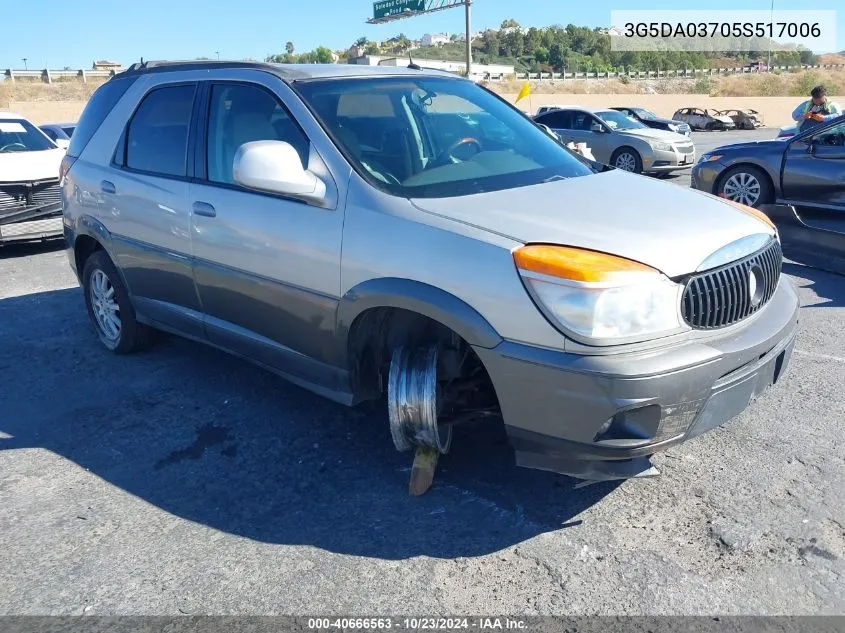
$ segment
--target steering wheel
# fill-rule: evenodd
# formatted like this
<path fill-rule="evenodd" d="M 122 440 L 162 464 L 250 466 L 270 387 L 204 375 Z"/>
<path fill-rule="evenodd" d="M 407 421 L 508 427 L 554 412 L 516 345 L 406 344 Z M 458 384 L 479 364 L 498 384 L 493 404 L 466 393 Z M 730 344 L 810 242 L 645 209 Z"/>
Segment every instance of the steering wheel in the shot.
<path fill-rule="evenodd" d="M 19 147 L 25 150 L 26 150 L 26 146 L 22 143 L 18 142 L 14 142 L 1 147 L 0 148 L 0 152 L 2 152 L 10 148 L 17 147 Z"/>
<path fill-rule="evenodd" d="M 454 142 L 432 162 L 432 166 L 440 166 L 462 162 L 461 159 L 454 156 L 454 152 L 460 147 L 464 145 L 473 145 L 478 148 L 476 153 L 479 153 L 483 151 L 483 147 L 478 139 L 471 137 L 462 137 Z"/>

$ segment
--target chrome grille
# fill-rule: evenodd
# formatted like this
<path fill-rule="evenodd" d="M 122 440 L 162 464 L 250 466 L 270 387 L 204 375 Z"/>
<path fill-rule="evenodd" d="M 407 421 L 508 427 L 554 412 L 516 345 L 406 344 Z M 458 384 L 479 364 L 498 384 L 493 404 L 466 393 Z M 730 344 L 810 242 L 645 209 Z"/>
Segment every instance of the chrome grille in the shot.
<path fill-rule="evenodd" d="M 61 203 L 61 189 L 57 180 L 39 183 L 20 183 L 5 185 L 0 183 L 0 216 L 38 208 L 47 205 Z"/>
<path fill-rule="evenodd" d="M 687 324 L 696 329 L 711 329 L 725 327 L 746 318 L 766 305 L 776 290 L 782 267 L 782 254 L 779 242 L 774 239 L 770 244 L 750 256 L 727 265 L 690 277 L 683 292 L 682 307 L 683 317 Z"/>

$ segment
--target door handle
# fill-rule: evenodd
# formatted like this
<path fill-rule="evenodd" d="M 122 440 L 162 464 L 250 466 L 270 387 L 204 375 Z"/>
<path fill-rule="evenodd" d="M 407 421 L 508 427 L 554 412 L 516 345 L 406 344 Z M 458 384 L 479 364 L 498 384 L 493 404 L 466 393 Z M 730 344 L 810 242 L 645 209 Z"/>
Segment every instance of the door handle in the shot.
<path fill-rule="evenodd" d="M 192 209 L 194 214 L 205 217 L 216 217 L 216 211 L 213 205 L 201 201 L 193 202 Z"/>
<path fill-rule="evenodd" d="M 101 192 L 105 193 L 112 194 L 116 193 L 116 189 L 115 185 L 111 182 L 107 180 L 102 180 L 100 184 L 101 188 Z"/>

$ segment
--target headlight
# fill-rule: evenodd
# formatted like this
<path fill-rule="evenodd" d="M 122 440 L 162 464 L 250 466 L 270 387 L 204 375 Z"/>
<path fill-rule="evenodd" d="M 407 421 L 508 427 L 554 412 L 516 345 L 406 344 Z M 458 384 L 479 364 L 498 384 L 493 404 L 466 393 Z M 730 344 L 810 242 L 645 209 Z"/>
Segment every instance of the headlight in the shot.
<path fill-rule="evenodd" d="M 644 340 L 688 329 L 681 320 L 679 307 L 683 287 L 649 266 L 623 258 L 592 251 L 568 247 L 543 245 L 527 245 L 514 251 L 514 261 L 531 296 L 545 315 L 565 333 L 597 346 Z"/>
<path fill-rule="evenodd" d="M 673 149 L 671 144 L 658 141 L 655 141 L 650 144 L 654 150 L 661 151 L 672 151 Z"/>
<path fill-rule="evenodd" d="M 716 161 L 722 158 L 722 155 L 705 153 L 701 155 L 698 162 L 707 162 Z"/>

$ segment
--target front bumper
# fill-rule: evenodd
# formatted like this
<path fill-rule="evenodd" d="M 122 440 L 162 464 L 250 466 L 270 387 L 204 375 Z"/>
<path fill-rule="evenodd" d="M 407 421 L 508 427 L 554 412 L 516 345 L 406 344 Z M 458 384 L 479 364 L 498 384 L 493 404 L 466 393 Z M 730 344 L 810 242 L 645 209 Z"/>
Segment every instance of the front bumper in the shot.
<path fill-rule="evenodd" d="M 587 356 L 536 348 L 507 341 L 493 349 L 475 348 L 494 384 L 510 440 L 519 466 L 548 470 L 580 478 L 600 480 L 625 478 L 640 475 L 650 467 L 648 456 L 721 425 L 743 411 L 754 398 L 783 375 L 791 355 L 797 326 L 799 302 L 791 281 L 782 277 L 777 291 L 766 308 L 747 321 L 727 329 L 715 337 L 673 345 L 658 351 Z"/>
<path fill-rule="evenodd" d="M 58 180 L 49 180 L 45 181 L 19 182 L 0 182 L 0 244 L 7 242 L 40 239 L 61 236 L 63 232 L 61 194 Z"/>
<path fill-rule="evenodd" d="M 691 173 L 691 187 L 709 193 L 716 194 L 716 185 L 721 175 L 728 167 L 719 161 L 710 161 L 695 164 Z"/>
<path fill-rule="evenodd" d="M 59 237 L 63 236 L 63 223 L 61 215 L 50 217 L 5 224 L 0 224 L 0 244 L 18 241 L 27 241 L 45 239 Z"/>
<path fill-rule="evenodd" d="M 669 151 L 657 150 L 653 150 L 652 156 L 643 158 L 643 171 L 652 173 L 657 172 L 668 172 L 681 170 L 691 168 L 695 163 L 696 155 L 693 147 L 692 152 L 684 153 L 674 149 Z"/>

